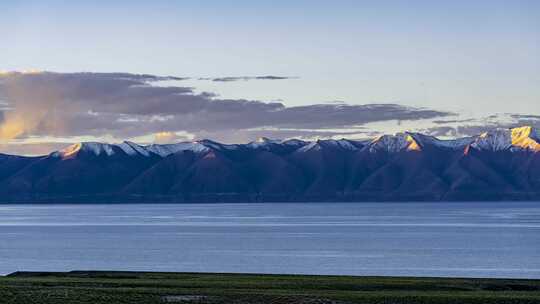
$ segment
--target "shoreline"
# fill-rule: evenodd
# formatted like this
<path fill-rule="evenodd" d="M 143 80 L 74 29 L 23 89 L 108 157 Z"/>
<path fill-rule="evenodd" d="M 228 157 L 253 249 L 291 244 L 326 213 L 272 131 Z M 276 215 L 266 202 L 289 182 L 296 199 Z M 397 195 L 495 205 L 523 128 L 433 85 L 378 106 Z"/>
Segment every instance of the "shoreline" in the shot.
<path fill-rule="evenodd" d="M 536 200 L 504 200 L 434 200 L 421 200 L 417 201 L 413 200 L 402 200 L 360 201 L 254 201 L 252 202 L 248 201 L 228 202 L 224 201 L 220 202 L 213 201 L 207 202 L 145 202 L 140 201 L 128 202 L 87 202 L 83 201 L 79 202 L 38 202 L 34 201 L 24 202 L 6 202 L 0 201 L 0 206 L 15 206 L 19 205 L 38 206 L 63 205 L 254 205 L 277 204 L 303 204 L 307 205 L 318 204 L 326 204 L 330 203 L 335 204 L 408 204 L 412 203 L 417 204 L 457 204 L 478 203 L 482 204 L 523 203 L 540 203 L 540 199 Z"/>
<path fill-rule="evenodd" d="M 74 277 L 81 276 L 85 277 L 98 276 L 101 274 L 125 276 L 123 275 L 199 275 L 203 276 L 208 275 L 231 276 L 257 276 L 280 277 L 289 277 L 293 278 L 297 277 L 328 278 L 372 279 L 385 279 L 442 280 L 501 281 L 538 281 L 540 284 L 540 277 L 536 278 L 510 277 L 492 277 L 470 276 L 450 276 L 396 275 L 365 275 L 343 274 L 322 274 L 300 273 L 277 273 L 255 272 L 221 272 L 187 271 L 149 271 L 127 270 L 79 270 L 57 271 L 23 271 L 10 272 L 5 274 L 0 274 L 0 278 L 4 278 L 17 277 L 15 278 L 53 276 Z"/>

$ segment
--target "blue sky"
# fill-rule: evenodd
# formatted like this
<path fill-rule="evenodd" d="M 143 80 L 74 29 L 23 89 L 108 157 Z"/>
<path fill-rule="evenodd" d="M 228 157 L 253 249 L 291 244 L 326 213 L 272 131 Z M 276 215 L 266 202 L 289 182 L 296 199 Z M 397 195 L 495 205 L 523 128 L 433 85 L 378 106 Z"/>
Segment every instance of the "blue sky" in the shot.
<path fill-rule="evenodd" d="M 195 92 L 212 92 L 223 98 L 279 101 L 288 106 L 297 106 L 342 101 L 354 105 L 373 103 L 390 103 L 454 112 L 477 118 L 499 113 L 540 114 L 540 1 L 103 1 L 5 1 L 0 3 L 0 70 L 37 69 L 64 73 L 85 71 L 142 73 L 191 77 L 257 76 L 262 75 L 292 76 L 297 78 L 280 81 L 244 81 L 223 83 L 191 80 L 180 85 L 195 87 Z"/>

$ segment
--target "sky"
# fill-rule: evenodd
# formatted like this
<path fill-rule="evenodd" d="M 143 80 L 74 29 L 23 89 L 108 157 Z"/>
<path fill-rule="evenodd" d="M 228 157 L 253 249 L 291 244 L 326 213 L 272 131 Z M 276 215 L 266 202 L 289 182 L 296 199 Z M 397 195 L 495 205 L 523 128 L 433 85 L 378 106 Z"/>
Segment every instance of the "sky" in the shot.
<path fill-rule="evenodd" d="M 409 130 L 447 137 L 464 136 L 494 126 L 506 127 L 525 123 L 540 124 L 540 1 L 315 1 L 15 1 L 0 1 L 0 72 L 0 100 L 3 104 L 0 152 L 29 154 L 42 153 L 68 143 L 84 140 L 112 141 L 133 140 L 143 143 L 200 139 L 205 137 L 228 142 L 246 142 L 259 136 L 316 138 L 325 137 L 345 137 L 358 138 Z"/>

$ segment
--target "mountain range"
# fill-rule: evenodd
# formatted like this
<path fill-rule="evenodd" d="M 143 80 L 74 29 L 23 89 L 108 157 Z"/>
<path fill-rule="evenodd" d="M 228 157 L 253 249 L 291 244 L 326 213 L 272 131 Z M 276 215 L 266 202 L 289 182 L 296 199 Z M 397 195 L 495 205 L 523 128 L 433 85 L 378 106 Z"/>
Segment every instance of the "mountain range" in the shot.
<path fill-rule="evenodd" d="M 78 143 L 44 156 L 32 157 L 0 154 L 0 202 L 65 202 L 70 203 L 87 202 L 110 203 L 145 202 L 224 202 L 315 201 L 467 201 L 490 200 L 540 200 L 540 132 L 531 126 L 509 129 L 497 129 L 471 137 L 449 140 L 442 140 L 431 136 L 409 132 L 382 136 L 367 140 L 329 140 L 305 141 L 296 139 L 282 140 L 261 139 L 245 144 L 224 144 L 209 140 L 160 145 L 156 144 L 143 146 L 130 142 L 115 144 L 91 142 Z"/>

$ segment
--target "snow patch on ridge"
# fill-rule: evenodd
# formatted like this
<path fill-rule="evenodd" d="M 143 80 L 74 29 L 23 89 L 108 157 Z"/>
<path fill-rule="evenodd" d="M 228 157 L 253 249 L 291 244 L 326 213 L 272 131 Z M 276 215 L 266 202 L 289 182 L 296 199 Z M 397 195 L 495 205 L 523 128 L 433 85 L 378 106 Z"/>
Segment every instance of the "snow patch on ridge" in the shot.
<path fill-rule="evenodd" d="M 265 137 L 261 137 L 254 141 L 253 141 L 247 144 L 247 147 L 255 149 L 262 148 L 266 147 L 273 144 L 279 144 L 283 143 L 279 140 L 273 140 Z"/>
<path fill-rule="evenodd" d="M 184 143 L 170 144 L 154 144 L 144 147 L 146 150 L 159 155 L 163 157 L 176 153 L 180 151 L 191 151 L 195 153 L 203 153 L 209 151 L 210 149 L 204 145 L 198 142 L 182 142 Z"/>
<path fill-rule="evenodd" d="M 114 154 L 113 145 L 96 142 L 85 142 L 81 143 L 77 143 L 69 146 L 53 154 L 53 155 L 61 157 L 63 159 L 69 159 L 74 157 L 81 151 L 88 152 L 93 154 L 97 156 L 104 154 L 110 156 Z"/>
<path fill-rule="evenodd" d="M 321 141 L 327 144 L 332 145 L 333 145 L 346 150 L 350 150 L 353 151 L 358 149 L 357 147 L 352 144 L 352 143 L 345 139 L 342 139 L 338 140 L 325 140 Z"/>
<path fill-rule="evenodd" d="M 302 146 L 308 144 L 307 142 L 299 139 L 289 139 L 282 141 L 281 144 L 292 146 Z"/>
<path fill-rule="evenodd" d="M 496 129 L 489 132 L 485 132 L 479 135 L 476 139 L 471 145 L 474 148 L 480 150 L 489 150 L 496 151 L 505 150 L 510 148 L 512 144 L 512 140 L 510 130 L 504 129 Z"/>
<path fill-rule="evenodd" d="M 315 142 L 310 142 L 310 143 L 296 150 L 298 152 L 299 152 L 303 153 L 311 150 L 315 150 L 316 151 L 321 149 L 323 148 L 319 145 L 318 141 L 313 141 Z"/>
<path fill-rule="evenodd" d="M 540 143 L 537 130 L 529 126 L 525 126 L 521 127 L 508 129 L 495 129 L 495 130 L 483 133 L 477 137 L 475 141 L 471 145 L 471 147 L 481 150 L 489 150 L 494 151 L 509 150 L 511 151 L 528 150 L 536 152 L 540 152 Z"/>
<path fill-rule="evenodd" d="M 398 133 L 395 135 L 383 135 L 373 140 L 366 148 L 371 152 L 375 152 L 381 150 L 391 153 L 395 153 L 404 150 L 412 150 L 417 151 L 421 150 L 421 147 L 412 136 L 406 133 Z"/>
<path fill-rule="evenodd" d="M 476 139 L 473 137 L 468 137 L 456 139 L 448 140 L 442 140 L 435 137 L 418 133 L 407 133 L 412 136 L 417 143 L 421 146 L 425 146 L 432 145 L 438 147 L 455 150 L 465 149 L 466 146 L 472 143 Z"/>
<path fill-rule="evenodd" d="M 353 151 L 358 149 L 357 147 L 347 140 L 346 139 L 336 140 L 328 139 L 330 140 L 318 140 L 304 145 L 297 150 L 295 151 L 302 152 L 306 152 L 312 150 L 319 150 L 323 148 L 325 146 L 329 147 L 327 146 L 335 147 L 340 149 Z"/>
<path fill-rule="evenodd" d="M 127 141 L 124 141 L 123 143 L 116 145 L 121 149 L 127 154 L 131 156 L 134 156 L 139 154 L 144 156 L 146 157 L 150 156 L 150 153 L 143 147 L 135 143 Z"/>
<path fill-rule="evenodd" d="M 516 128 L 511 129 L 512 146 L 517 147 L 524 149 L 531 150 L 536 152 L 540 152 L 540 145 L 537 130 L 529 126 L 524 127 Z"/>

